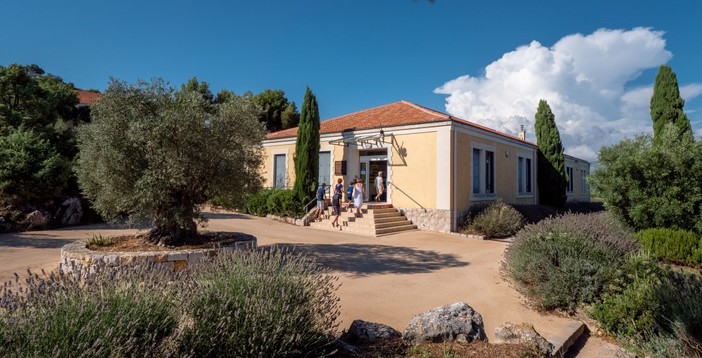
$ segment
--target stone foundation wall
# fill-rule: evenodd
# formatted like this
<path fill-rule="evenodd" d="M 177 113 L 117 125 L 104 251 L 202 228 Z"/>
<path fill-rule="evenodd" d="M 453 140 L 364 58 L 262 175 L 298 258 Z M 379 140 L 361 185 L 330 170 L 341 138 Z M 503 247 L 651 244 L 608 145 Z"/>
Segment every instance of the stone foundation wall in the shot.
<path fill-rule="evenodd" d="M 451 219 L 452 213 L 450 210 L 430 209 L 404 208 L 398 208 L 399 211 L 416 225 L 418 229 L 422 230 L 449 233 L 451 232 Z"/>
<path fill-rule="evenodd" d="M 176 272 L 197 264 L 222 252 L 256 248 L 257 240 L 253 238 L 248 240 L 238 241 L 219 248 L 195 249 L 172 251 L 132 252 L 105 252 L 86 249 L 87 240 L 80 240 L 64 246 L 61 251 L 60 269 L 63 273 L 86 272 L 94 272 L 98 267 L 127 265 L 131 266 L 144 265 L 152 265 L 157 269 L 164 269 Z"/>

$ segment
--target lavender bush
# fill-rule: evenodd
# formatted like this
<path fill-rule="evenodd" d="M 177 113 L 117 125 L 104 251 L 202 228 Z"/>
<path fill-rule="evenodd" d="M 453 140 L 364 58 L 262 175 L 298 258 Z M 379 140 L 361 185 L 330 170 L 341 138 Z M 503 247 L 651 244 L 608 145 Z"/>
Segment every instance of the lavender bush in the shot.
<path fill-rule="evenodd" d="M 207 357 L 226 356 L 267 357 L 318 356 L 325 355 L 337 326 L 335 320 L 339 313 L 336 278 L 306 257 L 273 249 L 224 253 L 213 260 L 177 274 L 146 267 L 104 267 L 94 272 L 80 272 L 76 275 L 29 273 L 23 281 L 18 274 L 15 281 L 5 283 L 0 294 L 0 357 L 118 357 L 151 356 Z"/>
<path fill-rule="evenodd" d="M 591 303 L 599 296 L 607 282 L 625 256 L 638 250 L 638 245 L 634 239 L 633 234 L 607 213 L 594 214 L 568 214 L 548 219 L 526 227 L 517 234 L 514 242 L 506 251 L 503 270 L 532 301 L 540 309 L 564 309 L 571 310 L 583 303 Z"/>
<path fill-rule="evenodd" d="M 0 357 L 59 357 L 138 356 L 153 355 L 159 353 L 159 342 L 165 337 L 173 333 L 177 323 L 176 317 L 172 314 L 168 288 L 161 272 L 137 268 L 105 270 L 93 274 L 84 280 L 77 276 L 52 273 L 36 274 L 29 272 L 23 283 L 18 279 L 3 286 L 0 304 Z"/>

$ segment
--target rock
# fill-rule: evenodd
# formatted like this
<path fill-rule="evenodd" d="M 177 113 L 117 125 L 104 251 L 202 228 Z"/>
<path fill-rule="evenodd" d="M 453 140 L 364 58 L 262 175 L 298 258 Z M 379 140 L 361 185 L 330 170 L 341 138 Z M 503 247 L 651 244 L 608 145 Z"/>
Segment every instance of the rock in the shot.
<path fill-rule="evenodd" d="M 354 320 L 349 329 L 342 337 L 347 342 L 362 344 L 373 344 L 381 340 L 397 339 L 402 337 L 402 334 L 398 331 L 387 325 L 380 323 L 369 322 L 361 320 Z"/>
<path fill-rule="evenodd" d="M 344 357 L 349 356 L 355 357 L 356 356 L 361 356 L 362 352 L 359 348 L 344 341 L 338 338 L 333 344 L 336 349 L 336 356 Z"/>
<path fill-rule="evenodd" d="M 36 210 L 29 213 L 24 220 L 22 224 L 28 225 L 27 229 L 30 230 L 32 229 L 45 227 L 49 222 L 50 218 L 49 214 L 38 210 Z"/>
<path fill-rule="evenodd" d="M 4 217 L 0 216 L 0 232 L 7 232 L 11 231 L 12 227 L 13 227 L 12 223 L 5 219 Z"/>
<path fill-rule="evenodd" d="M 61 225 L 76 225 L 80 223 L 83 215 L 82 205 L 79 198 L 69 198 L 64 201 L 56 214 L 56 218 L 61 220 Z"/>
<path fill-rule="evenodd" d="M 495 339 L 494 343 L 520 344 L 521 343 L 531 344 L 537 347 L 544 356 L 552 357 L 554 352 L 554 345 L 541 336 L 533 327 L 531 324 L 525 323 L 518 325 L 507 322 L 495 329 Z"/>
<path fill-rule="evenodd" d="M 487 341 L 482 319 L 482 316 L 466 303 L 459 302 L 453 304 L 442 306 L 414 316 L 403 333 L 403 339 L 410 344 L 418 344 L 424 342 L 431 342 L 435 343 L 455 341 L 463 343 L 468 343 L 474 340 L 480 340 Z"/>

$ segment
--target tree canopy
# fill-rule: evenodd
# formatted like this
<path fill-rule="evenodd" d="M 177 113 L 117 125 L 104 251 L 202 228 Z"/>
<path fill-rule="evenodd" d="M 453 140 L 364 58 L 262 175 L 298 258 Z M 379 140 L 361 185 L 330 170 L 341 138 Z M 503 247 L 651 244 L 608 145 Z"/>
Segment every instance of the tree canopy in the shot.
<path fill-rule="evenodd" d="M 255 96 L 257 104 L 261 107 L 262 111 L 259 120 L 266 125 L 267 130 L 272 132 L 297 126 L 299 118 L 296 106 L 294 102 L 289 102 L 285 96 L 285 92 L 281 90 L 275 90 L 267 89 Z"/>
<path fill-rule="evenodd" d="M 680 135 L 692 137 L 692 131 L 690 122 L 683 110 L 685 100 L 680 97 L 679 88 L 676 75 L 669 66 L 662 65 L 659 69 L 654 86 L 654 91 L 650 101 L 650 112 L 653 123 L 654 135 L 653 139 L 654 143 L 658 143 L 662 133 L 663 129 L 667 124 L 671 123 L 677 128 Z"/>
<path fill-rule="evenodd" d="M 320 134 L 319 136 L 320 120 L 316 98 L 308 86 L 306 91 L 301 111 L 300 122 L 298 127 L 294 161 L 295 165 L 295 178 L 294 191 L 301 200 L 305 200 L 311 197 L 317 186 L 319 166 Z"/>
<path fill-rule="evenodd" d="M 679 129 L 674 123 L 668 123 L 658 135 L 660 145 L 654 145 L 651 135 L 642 135 L 632 139 L 626 139 L 617 144 L 602 148 L 598 157 L 601 167 L 590 176 L 589 181 L 594 194 L 604 199 L 605 207 L 623 221 L 638 230 L 660 227 L 694 230 L 702 234 L 702 142 L 696 142 L 689 136 L 679 137 Z"/>
<path fill-rule="evenodd" d="M 232 97 L 224 103 L 212 103 L 203 95 L 202 86 L 184 85 L 179 92 L 170 87 L 162 80 L 132 84 L 112 79 L 101 100 L 94 106 L 92 122 L 79 128 L 80 155 L 78 160 L 77 173 L 81 187 L 96 209 L 106 219 L 115 220 L 126 214 L 132 220 L 148 219 L 154 224 L 149 236 L 154 241 L 175 245 L 184 243 L 198 234 L 196 222 L 202 219 L 199 206 L 215 196 L 240 205 L 246 194 L 257 191 L 263 183 L 258 170 L 262 161 L 261 141 L 265 131 L 258 121 L 259 108 L 251 96 Z"/>
<path fill-rule="evenodd" d="M 535 117 L 535 131 L 539 153 L 537 164 L 537 174 L 540 202 L 541 204 L 559 207 L 563 206 L 566 201 L 566 188 L 567 182 L 565 170 L 564 157 L 564 151 L 559 132 L 555 120 L 555 116 L 552 112 L 550 107 L 545 100 L 540 100 Z"/>
<path fill-rule="evenodd" d="M 47 73 L 37 65 L 23 65 L 13 64 L 6 67 L 0 66 L 0 204 L 28 204 L 41 206 L 65 194 L 74 194 L 78 189 L 67 184 L 72 183 L 70 162 L 75 156 L 77 152 L 73 129 L 79 121 L 76 106 L 78 100 L 71 84 L 63 82 L 61 78 Z"/>

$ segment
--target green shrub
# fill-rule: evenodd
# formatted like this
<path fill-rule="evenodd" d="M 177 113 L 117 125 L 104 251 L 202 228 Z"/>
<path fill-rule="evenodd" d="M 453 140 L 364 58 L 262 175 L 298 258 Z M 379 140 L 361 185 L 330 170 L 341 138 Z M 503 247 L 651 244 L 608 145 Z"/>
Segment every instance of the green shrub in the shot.
<path fill-rule="evenodd" d="M 623 343 L 643 356 L 677 357 L 684 356 L 702 356 L 702 278 L 697 274 L 674 271 L 667 267 L 659 264 L 648 253 L 630 256 L 624 261 L 610 281 L 601 300 L 594 304 L 589 314 L 598 321 L 606 332 L 615 336 Z"/>
<path fill-rule="evenodd" d="M 681 271 L 673 271 L 657 292 L 657 296 L 661 307 L 659 319 L 659 323 L 668 333 L 674 335 L 682 344 L 689 356 L 702 356 L 702 276 L 697 273 L 689 273 Z"/>
<path fill-rule="evenodd" d="M 193 274 L 192 287 L 188 290 L 193 296 L 185 302 L 183 307 L 193 326 L 184 332 L 179 342 L 179 354 L 195 354 L 205 356 L 270 357 L 321 356 L 331 340 L 336 327 L 335 320 L 339 313 L 338 300 L 334 294 L 337 287 L 335 283 L 336 277 L 331 276 L 307 258 L 274 249 L 249 252 L 237 252 L 219 256 L 213 262 L 204 264 Z"/>
<path fill-rule="evenodd" d="M 0 303 L 0 357 L 28 356 L 39 357 L 73 357 L 79 354 L 87 357 L 110 356 L 158 356 L 161 340 L 175 331 L 177 320 L 171 309 L 172 305 L 169 300 L 167 280 L 157 272 L 114 269 L 110 272 L 103 272 L 90 276 L 88 285 L 84 285 L 81 279 L 71 275 L 30 275 L 25 284 L 16 283 L 3 288 Z"/>
<path fill-rule="evenodd" d="M 698 235 L 691 231 L 662 228 L 652 228 L 643 230 L 637 233 L 637 239 L 643 248 L 651 252 L 651 254 L 660 259 L 671 262 L 694 266 L 698 266 L 702 265 L 702 241 Z"/>
<path fill-rule="evenodd" d="M 264 216 L 269 213 L 267 204 L 268 198 L 276 191 L 272 189 L 263 189 L 254 194 L 248 201 L 246 205 L 246 212 L 253 215 L 260 216 Z"/>
<path fill-rule="evenodd" d="M 593 172 L 588 181 L 593 190 L 593 194 L 602 198 L 608 211 L 637 230 L 659 227 L 665 227 L 692 230 L 702 234 L 702 142 L 686 136 L 680 137 L 675 126 L 671 126 L 655 139 L 660 139 L 660 145 L 652 145 L 652 136 L 646 135 L 624 140 L 610 147 L 601 148 L 598 158 L 601 167 Z"/>
<path fill-rule="evenodd" d="M 592 317 L 598 321 L 606 332 L 624 340 L 635 338 L 649 338 L 658 331 L 654 313 L 659 309 L 659 303 L 656 294 L 665 278 L 665 271 L 651 258 L 645 254 L 635 254 L 628 257 L 617 270 L 610 281 L 601 300 L 595 303 L 590 313 Z"/>
<path fill-rule="evenodd" d="M 266 205 L 268 213 L 276 214 L 280 216 L 297 217 L 301 216 L 304 212 L 302 203 L 298 199 L 295 192 L 292 190 L 276 190 L 268 197 Z"/>
<path fill-rule="evenodd" d="M 524 218 L 518 211 L 503 202 L 498 200 L 492 204 L 474 218 L 467 228 L 468 232 L 476 232 L 483 235 L 487 238 L 499 238 L 512 236 L 524 226 Z"/>
<path fill-rule="evenodd" d="M 537 224 L 527 226 L 516 235 L 515 241 L 506 251 L 503 270 L 534 303 L 538 307 L 544 309 L 573 309 L 582 303 L 592 303 L 597 299 L 610 278 L 626 254 L 637 251 L 638 247 L 632 234 L 605 212 L 595 214 L 569 214 L 545 220 Z"/>
<path fill-rule="evenodd" d="M 93 250 L 98 247 L 107 246 L 108 246 L 112 245 L 115 241 L 116 240 L 112 237 L 103 236 L 98 234 L 99 235 L 93 235 L 88 241 L 86 245 L 87 248 Z"/>

